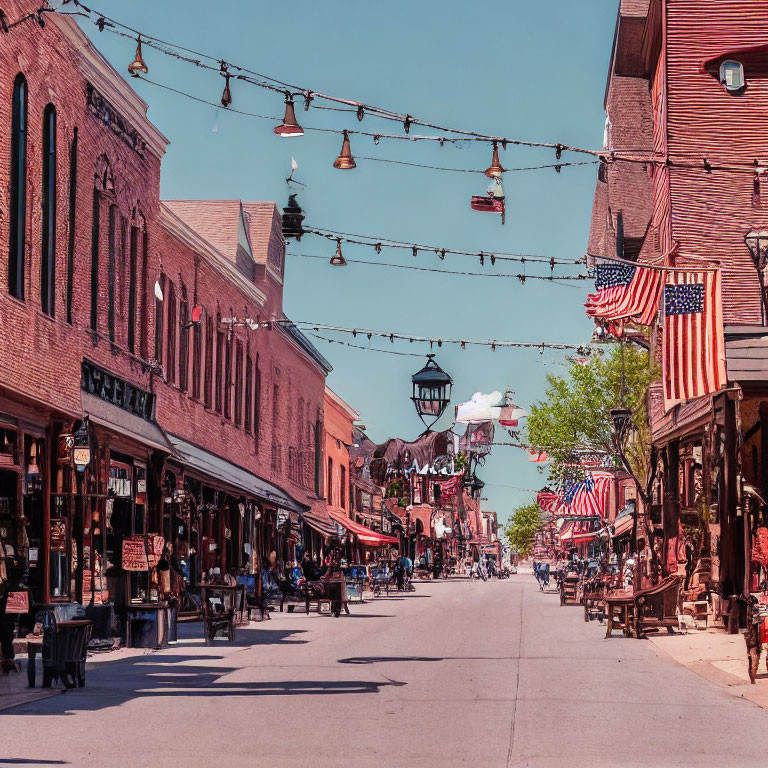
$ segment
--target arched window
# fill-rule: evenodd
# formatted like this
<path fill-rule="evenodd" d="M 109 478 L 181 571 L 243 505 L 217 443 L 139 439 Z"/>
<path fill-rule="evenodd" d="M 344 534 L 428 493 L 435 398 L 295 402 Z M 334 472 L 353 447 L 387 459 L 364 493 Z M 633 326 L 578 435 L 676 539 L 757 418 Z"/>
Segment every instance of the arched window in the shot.
<path fill-rule="evenodd" d="M 12 102 L 11 151 L 11 182 L 8 281 L 9 292 L 18 299 L 24 300 L 24 259 L 26 244 L 26 198 L 27 164 L 27 117 L 28 99 L 27 82 L 22 74 L 18 74 L 14 82 Z"/>
<path fill-rule="evenodd" d="M 53 317 L 55 313 L 56 235 L 56 212 L 57 208 L 56 189 L 57 160 L 56 153 L 56 110 L 52 103 L 45 107 L 43 118 L 43 172 L 42 195 L 42 239 L 41 262 L 41 307 L 43 312 Z"/>

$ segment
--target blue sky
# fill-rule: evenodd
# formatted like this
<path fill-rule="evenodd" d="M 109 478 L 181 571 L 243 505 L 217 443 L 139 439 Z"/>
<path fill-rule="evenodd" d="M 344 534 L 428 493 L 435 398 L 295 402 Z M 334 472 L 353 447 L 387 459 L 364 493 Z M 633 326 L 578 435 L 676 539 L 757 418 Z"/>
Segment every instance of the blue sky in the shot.
<path fill-rule="evenodd" d="M 496 135 L 598 148 L 603 142 L 602 104 L 617 0 L 514 0 L 485 4 L 440 0 L 372 2 L 293 0 L 289 3 L 169 2 L 98 0 L 95 8 L 140 30 L 309 88 L 413 114 L 431 122 Z M 282 139 L 272 133 L 273 123 L 215 110 L 142 82 L 131 81 L 149 105 L 149 116 L 171 141 L 163 166 L 163 198 L 235 198 L 286 202 L 291 155 L 300 163 L 296 176 L 308 186 L 298 197 L 312 226 L 460 249 L 533 253 L 565 259 L 580 258 L 586 246 L 595 174 L 594 166 L 506 174 L 507 220 L 469 210 L 470 196 L 484 193 L 487 180 L 482 175 L 436 171 L 361 160 L 354 171 L 339 171 L 331 167 L 342 143 L 337 135 L 309 132 L 302 138 Z M 579 343 L 588 341 L 591 329 L 582 308 L 587 285 L 448 275 L 361 265 L 333 268 L 321 259 L 287 257 L 285 310 L 294 319 L 431 336 Z M 335 367 L 327 383 L 360 412 L 372 439 L 415 438 L 422 428 L 410 401 L 410 375 L 423 365 L 419 358 L 358 350 L 317 340 L 317 346 Z M 476 393 L 512 388 L 524 407 L 542 395 L 546 374 L 563 372 L 564 353 L 443 347 L 436 351 L 440 365 L 454 377 L 454 404 Z M 498 447 L 478 474 L 486 483 L 484 506 L 506 518 L 515 505 L 527 501 L 544 480 L 519 449 Z M 352 154 L 482 171 L 490 162 L 490 150 L 484 143 L 455 147 L 353 137 Z M 150 78 L 215 102 L 220 98 L 222 78 L 145 49 Z M 372 249 L 345 245 L 345 257 L 480 272 L 479 262 L 465 257 L 412 256 L 409 252 L 384 251 L 378 258 Z M 233 81 L 233 107 L 266 115 L 282 115 L 282 96 Z M 399 126 L 367 117 L 360 127 L 353 115 L 297 110 L 302 125 L 397 132 Z M 135 50 L 130 41 L 99 31 L 86 21 L 84 28 L 118 71 L 124 74 Z M 501 156 L 504 167 L 553 163 L 554 152 L 510 147 Z M 308 235 L 288 250 L 331 258 L 334 244 Z M 403 352 L 426 353 L 425 345 L 377 342 L 372 345 Z M 486 263 L 485 271 L 519 273 L 518 263 Z"/>

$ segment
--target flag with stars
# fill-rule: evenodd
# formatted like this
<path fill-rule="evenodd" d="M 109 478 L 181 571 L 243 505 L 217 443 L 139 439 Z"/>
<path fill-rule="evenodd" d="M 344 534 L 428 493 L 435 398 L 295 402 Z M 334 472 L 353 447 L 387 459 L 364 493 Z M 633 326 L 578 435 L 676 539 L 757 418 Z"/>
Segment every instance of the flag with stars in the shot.
<path fill-rule="evenodd" d="M 610 261 L 597 264 L 595 268 L 595 281 L 596 293 L 589 295 L 585 304 L 587 315 L 594 318 L 612 321 L 627 319 L 642 325 L 651 325 L 655 319 L 664 282 L 664 270 L 626 262 Z"/>
<path fill-rule="evenodd" d="M 721 275 L 719 269 L 696 271 L 668 271 L 663 295 L 664 319 L 662 366 L 664 385 L 665 411 L 677 403 L 719 391 L 726 383 L 725 350 L 721 290 Z"/>

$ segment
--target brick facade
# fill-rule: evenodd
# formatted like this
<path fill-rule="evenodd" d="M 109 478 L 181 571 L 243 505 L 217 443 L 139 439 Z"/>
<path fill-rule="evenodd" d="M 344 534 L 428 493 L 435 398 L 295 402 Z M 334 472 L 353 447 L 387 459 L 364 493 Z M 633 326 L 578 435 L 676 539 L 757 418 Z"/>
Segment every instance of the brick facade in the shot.
<path fill-rule="evenodd" d="M 146 119 L 146 105 L 98 52 L 71 18 L 46 13 L 44 28 L 31 20 L 13 28 L 0 47 L 0 132 L 7 138 L 0 147 L 0 425 L 17 443 L 0 456 L 0 496 L 11 500 L 10 524 L 0 519 L 0 535 L 21 552 L 24 530 L 41 552 L 34 598 L 84 598 L 89 575 L 120 561 L 121 538 L 104 537 L 107 495 L 119 507 L 121 490 L 131 488 L 125 502 L 145 511 L 144 533 L 160 531 L 180 540 L 187 558 L 218 535 L 220 550 L 198 552 L 197 574 L 210 565 L 259 567 L 259 558 L 242 555 L 246 543 L 255 556 L 276 547 L 280 563 L 291 557 L 288 532 L 296 522 L 277 509 L 277 501 L 262 518 L 255 509 L 259 494 L 241 495 L 236 482 L 204 499 L 202 490 L 192 503 L 182 484 L 173 496 L 164 471 L 166 459 L 179 464 L 158 428 L 226 462 L 274 485 L 300 507 L 322 511 L 325 378 L 331 367 L 300 332 L 286 323 L 282 307 L 285 244 L 275 203 L 228 201 L 159 201 L 160 167 L 168 140 Z M 91 429 L 92 462 L 80 476 L 56 454 L 58 435 L 77 427 L 87 410 L 80 376 L 84 360 L 115 377 L 125 424 L 105 420 Z M 68 519 L 64 551 L 71 571 L 81 569 L 75 590 L 50 595 L 51 518 Z M 42 471 L 32 526 L 19 513 L 32 494 L 26 468 L 36 460 Z M 155 397 L 152 412 L 140 416 L 124 413 L 135 386 Z M 26 138 L 26 191 L 22 197 L 12 179 L 22 137 Z M 2 8 L 11 22 L 39 6 L 23 0 L 11 0 Z M 23 281 L 13 280 L 14 246 L 23 230 Z M 45 292 L 44 252 L 54 254 L 55 277 L 51 291 Z M 72 499 L 79 494 L 90 495 L 87 517 L 79 524 Z M 130 484 L 115 485 L 112 475 L 116 460 L 128 469 Z M 21 198 L 26 204 L 23 229 L 13 227 Z M 48 177 L 56 194 L 44 197 L 45 168 L 56 169 Z M 46 252 L 44 221 L 56 226 Z M 24 112 L 24 132 L 13 131 L 14 119 Z M 44 148 L 44 124 L 52 126 L 56 125 Z M 194 515 L 203 515 L 193 541 Z M 256 533 L 243 529 L 259 520 Z M 68 576 L 59 587 L 69 591 Z"/>

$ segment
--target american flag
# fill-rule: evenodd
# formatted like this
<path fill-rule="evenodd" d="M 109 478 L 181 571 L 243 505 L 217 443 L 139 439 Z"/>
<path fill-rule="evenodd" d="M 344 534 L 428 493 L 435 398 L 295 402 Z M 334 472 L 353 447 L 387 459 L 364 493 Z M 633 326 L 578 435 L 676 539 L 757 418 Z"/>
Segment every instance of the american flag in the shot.
<path fill-rule="evenodd" d="M 564 482 L 562 498 L 565 505 L 569 510 L 569 514 L 584 517 L 605 516 L 608 507 L 610 495 L 614 479 L 612 474 L 608 472 L 587 472 L 583 478 L 577 480 L 568 478 Z"/>
<path fill-rule="evenodd" d="M 665 411 L 678 403 L 717 391 L 726 385 L 725 351 L 721 291 L 721 275 L 719 270 L 669 271 L 664 292 L 664 321 L 662 367 L 663 372 Z"/>
<path fill-rule="evenodd" d="M 587 315 L 599 319 L 612 321 L 628 318 L 639 324 L 651 326 L 656 315 L 663 286 L 664 270 L 619 262 L 598 263 L 595 269 L 595 281 L 596 293 L 589 295 L 585 304 Z"/>

